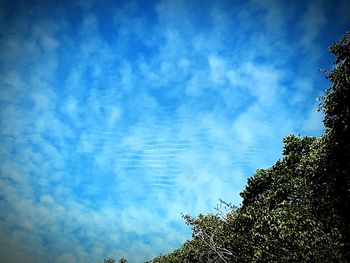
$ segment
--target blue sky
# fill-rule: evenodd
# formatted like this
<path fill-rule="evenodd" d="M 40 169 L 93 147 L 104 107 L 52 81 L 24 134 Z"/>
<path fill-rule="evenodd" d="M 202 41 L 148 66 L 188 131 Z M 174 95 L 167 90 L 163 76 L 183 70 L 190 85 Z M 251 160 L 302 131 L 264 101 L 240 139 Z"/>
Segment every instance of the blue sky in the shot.
<path fill-rule="evenodd" d="M 343 35 L 350 25 L 350 7 L 347 1 L 277 1 L 271 0 L 223 1 L 41 1 L 0 1 L 0 262 L 103 262 L 103 258 L 124 256 L 132 263 L 142 261 L 172 250 L 189 238 L 191 233 L 181 218 L 181 213 L 195 215 L 212 211 L 220 198 L 238 205 L 241 201 L 239 195 L 249 177 L 256 169 L 270 166 L 281 156 L 282 138 L 292 133 L 317 136 L 323 133 L 322 114 L 317 111 L 317 98 L 329 85 L 319 68 L 331 68 L 333 59 L 326 48 Z"/>

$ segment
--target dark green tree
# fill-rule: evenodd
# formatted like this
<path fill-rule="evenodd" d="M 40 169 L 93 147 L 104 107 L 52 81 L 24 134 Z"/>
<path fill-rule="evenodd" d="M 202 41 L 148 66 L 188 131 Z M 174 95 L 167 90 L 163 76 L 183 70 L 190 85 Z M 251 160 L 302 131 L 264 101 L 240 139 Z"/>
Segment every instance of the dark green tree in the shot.
<path fill-rule="evenodd" d="M 324 122 L 326 129 L 326 133 L 324 137 L 325 143 L 325 161 L 322 181 L 331 182 L 330 197 L 329 203 L 333 205 L 335 212 L 339 217 L 337 222 L 334 223 L 340 228 L 342 235 L 342 239 L 344 246 L 344 250 L 348 262 L 350 262 L 350 169 L 350 37 L 350 32 L 338 43 L 333 44 L 329 49 L 336 57 L 334 69 L 327 74 L 327 78 L 331 81 L 332 85 L 323 97 L 323 102 L 321 107 L 325 114 Z"/>
<path fill-rule="evenodd" d="M 104 263 L 115 263 L 115 259 L 111 258 L 106 258 L 105 260 L 104 258 Z"/>
<path fill-rule="evenodd" d="M 104 259 L 104 263 L 114 263 L 117 261 L 115 259 L 111 258 L 106 258 L 108 259 Z M 117 262 L 122 263 L 127 263 L 128 261 L 123 257 Z"/>
<path fill-rule="evenodd" d="M 127 263 L 128 262 L 123 256 L 119 261 L 119 263 Z"/>

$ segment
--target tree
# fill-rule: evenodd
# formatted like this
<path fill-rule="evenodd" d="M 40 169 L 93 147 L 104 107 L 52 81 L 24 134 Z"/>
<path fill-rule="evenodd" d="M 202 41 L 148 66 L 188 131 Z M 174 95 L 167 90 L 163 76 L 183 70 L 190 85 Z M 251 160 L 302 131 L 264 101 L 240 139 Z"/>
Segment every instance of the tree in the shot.
<path fill-rule="evenodd" d="M 111 258 L 106 258 L 105 260 L 104 258 L 104 263 L 115 263 L 115 259 Z"/>
<path fill-rule="evenodd" d="M 106 258 L 108 259 L 104 259 L 104 263 L 114 263 L 117 261 L 115 259 L 111 258 Z M 123 257 L 117 262 L 122 263 L 127 263 L 128 261 Z"/>
<path fill-rule="evenodd" d="M 331 81 L 332 85 L 323 97 L 323 101 L 321 107 L 325 114 L 324 122 L 326 129 L 326 133 L 324 137 L 326 145 L 326 157 L 327 162 L 325 166 L 325 176 L 328 179 L 332 178 L 332 183 L 331 196 L 333 200 L 334 208 L 340 219 L 338 223 L 342 233 L 344 246 L 344 252 L 349 263 L 350 261 L 350 170 L 350 80 L 350 30 L 345 37 L 338 43 L 333 44 L 329 50 L 336 56 L 335 67 L 331 72 L 327 74 L 327 78 Z"/>
<path fill-rule="evenodd" d="M 127 263 L 128 262 L 123 256 L 119 261 L 119 263 Z"/>

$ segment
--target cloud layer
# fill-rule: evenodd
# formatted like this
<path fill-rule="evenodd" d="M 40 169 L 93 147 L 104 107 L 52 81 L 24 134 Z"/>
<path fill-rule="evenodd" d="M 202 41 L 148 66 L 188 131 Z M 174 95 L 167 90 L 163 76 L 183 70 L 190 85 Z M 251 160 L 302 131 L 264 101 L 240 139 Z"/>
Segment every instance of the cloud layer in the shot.
<path fill-rule="evenodd" d="M 239 204 L 239 193 L 255 169 L 269 166 L 280 157 L 283 137 L 291 133 L 317 136 L 323 132 L 322 114 L 318 112 L 316 99 L 329 85 L 317 69 L 331 67 L 332 58 L 326 53 L 326 48 L 344 34 L 350 21 L 345 10 L 350 10 L 346 1 L 329 2 L 324 1 L 294 2 L 288 5 L 279 1 L 265 1 L 253 0 L 234 4 L 230 1 L 161 1 L 72 1 L 68 4 L 56 4 L 40 1 L 30 4 L 19 1 L 15 3 L 0 2 L 0 141 L 0 262 L 102 262 L 105 257 L 127 257 L 130 262 L 139 262 L 170 251 L 190 237 L 190 230 L 181 221 L 181 213 L 199 214 L 212 211 L 219 198 Z"/>

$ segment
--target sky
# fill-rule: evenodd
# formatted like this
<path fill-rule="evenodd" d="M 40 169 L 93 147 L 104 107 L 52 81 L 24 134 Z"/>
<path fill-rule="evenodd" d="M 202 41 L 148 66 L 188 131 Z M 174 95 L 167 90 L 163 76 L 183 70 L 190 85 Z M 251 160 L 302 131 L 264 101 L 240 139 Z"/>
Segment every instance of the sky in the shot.
<path fill-rule="evenodd" d="M 82 0 L 62 1 L 0 1 L 0 262 L 52 263 L 101 262 L 108 257 L 128 259 L 130 263 L 141 262 L 171 251 L 191 237 L 191 230 L 181 218 L 181 214 L 195 215 L 213 212 L 220 199 L 239 205 L 241 201 L 239 194 L 256 169 L 269 167 L 281 157 L 283 137 L 290 134 L 320 136 L 324 130 L 317 99 L 330 86 L 320 69 L 332 69 L 333 56 L 326 49 L 343 36 L 350 27 L 350 6 L 348 1 L 290 1 L 260 0 L 238 1 L 223 0 L 87 1 Z"/>

